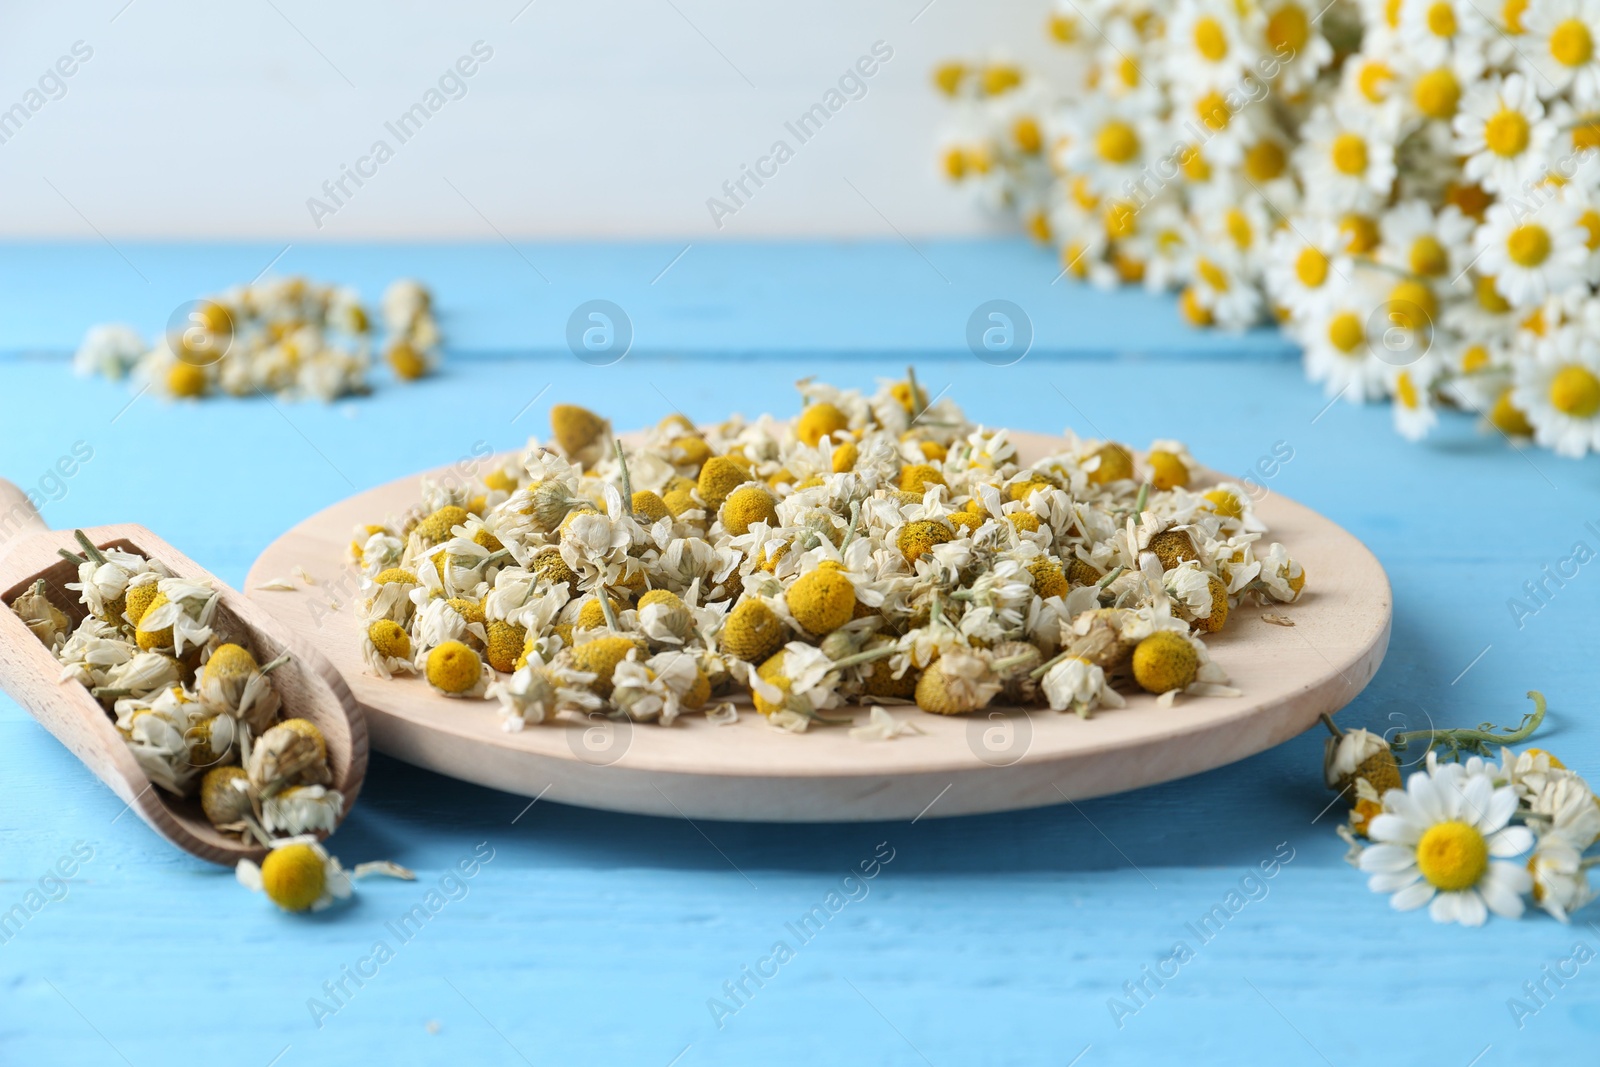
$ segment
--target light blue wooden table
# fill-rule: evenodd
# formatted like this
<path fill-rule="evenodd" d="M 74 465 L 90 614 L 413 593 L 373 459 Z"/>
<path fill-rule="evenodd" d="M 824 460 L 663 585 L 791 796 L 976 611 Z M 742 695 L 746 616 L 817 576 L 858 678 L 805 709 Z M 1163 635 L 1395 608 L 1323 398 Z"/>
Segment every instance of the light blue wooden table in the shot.
<path fill-rule="evenodd" d="M 451 781 L 376 755 L 360 803 L 331 844 L 347 863 L 387 857 L 417 869 L 417 883 L 365 882 L 354 905 L 308 919 L 287 916 L 156 838 L 19 708 L 0 696 L 0 914 L 25 899 L 73 848 L 93 854 L 24 924 L 0 934 L 0 1063 L 25 1064 L 617 1063 L 659 1067 L 722 1063 L 1022 1063 L 1517 1064 L 1559 1054 L 1590 1062 L 1600 1030 L 1600 963 L 1578 971 L 1519 1029 L 1506 1002 L 1600 931 L 1540 917 L 1467 931 L 1392 912 L 1344 862 L 1320 778 L 1321 737 L 1312 733 L 1232 767 L 1129 795 L 1010 815 L 870 825 L 689 824 L 542 804 Z M 1383 409 L 1325 405 L 1280 338 L 1186 333 L 1167 300 L 1055 284 L 1051 257 L 1019 243 L 823 246 L 623 246 L 419 246 L 288 249 L 273 268 L 357 283 L 370 298 L 394 275 L 411 272 L 435 286 L 455 352 L 439 378 L 332 407 L 229 401 L 175 407 L 69 374 L 64 358 L 90 323 L 121 317 L 153 333 L 180 300 L 254 276 L 283 246 L 11 246 L 0 250 L 0 476 L 33 486 L 80 440 L 94 455 L 44 506 L 52 526 L 142 522 L 236 585 L 258 552 L 289 525 L 356 490 L 468 454 L 478 440 L 506 449 L 543 430 L 551 402 L 578 401 L 636 425 L 678 408 L 698 418 L 792 408 L 792 381 L 810 373 L 862 387 L 916 359 L 921 379 L 987 424 L 1104 434 L 1142 445 L 1153 435 L 1183 437 L 1212 466 L 1243 474 L 1282 441 L 1294 457 L 1267 486 L 1317 508 L 1365 539 L 1390 572 L 1396 602 L 1389 659 L 1341 720 L 1378 729 L 1518 720 L 1530 687 L 1550 695 L 1545 746 L 1597 777 L 1595 575 L 1585 568 L 1519 629 L 1506 603 L 1581 541 L 1600 547 L 1600 465 L 1514 451 L 1455 416 L 1419 448 L 1396 439 Z M 634 354 L 610 368 L 588 366 L 566 351 L 562 333 L 572 308 L 595 297 L 624 306 L 635 328 Z M 1034 351 L 1014 367 L 990 367 L 968 352 L 963 335 L 971 309 L 992 297 L 1014 300 L 1034 321 Z M 805 944 L 787 928 L 877 852 L 893 859 Z M 1189 928 L 1273 857 L 1293 857 L 1208 941 Z M 449 900 L 406 940 L 390 926 L 444 880 Z M 760 986 L 746 977 L 781 940 L 794 955 Z M 478 849 L 493 858 L 459 883 L 445 877 Z M 1166 960 L 1182 940 L 1194 953 L 1176 972 Z"/>

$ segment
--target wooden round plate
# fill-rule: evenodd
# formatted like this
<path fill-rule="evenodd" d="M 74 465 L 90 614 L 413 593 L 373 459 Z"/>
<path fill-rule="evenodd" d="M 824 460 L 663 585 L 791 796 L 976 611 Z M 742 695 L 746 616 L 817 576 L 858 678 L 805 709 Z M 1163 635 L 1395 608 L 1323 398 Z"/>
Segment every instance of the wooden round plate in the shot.
<path fill-rule="evenodd" d="M 248 574 L 247 595 L 333 662 L 367 713 L 372 748 L 442 774 L 509 792 L 600 809 L 689 818 L 784 822 L 898 820 L 1020 809 L 1115 793 L 1194 774 L 1239 760 L 1292 737 L 1352 701 L 1374 675 L 1387 647 L 1391 615 L 1390 585 L 1380 564 L 1361 542 L 1331 521 L 1275 493 L 1258 502 L 1257 513 L 1307 571 L 1307 587 L 1297 604 L 1237 608 L 1225 631 L 1206 642 L 1243 697 L 1184 698 L 1164 709 L 1149 694 L 1129 694 L 1127 708 L 1102 710 L 1088 720 L 1046 709 L 990 709 L 967 717 L 938 717 L 907 706 L 890 708 L 923 732 L 886 742 L 853 740 L 843 727 L 816 728 L 801 736 L 775 730 L 746 705 L 735 724 L 721 727 L 689 714 L 670 727 L 605 721 L 503 732 L 495 703 L 444 699 L 417 678 L 380 679 L 366 672 L 354 604 L 358 575 L 347 554 L 355 527 L 408 511 L 418 500 L 419 475 L 365 491 L 304 521 L 269 546 Z M 1046 456 L 1060 444 L 1045 435 L 1013 434 L 1024 463 Z M 301 568 L 320 584 L 286 592 L 259 589 L 268 580 L 296 576 Z M 444 481 L 455 469 L 442 467 L 426 475 Z M 1294 625 L 1265 622 L 1267 613 Z"/>

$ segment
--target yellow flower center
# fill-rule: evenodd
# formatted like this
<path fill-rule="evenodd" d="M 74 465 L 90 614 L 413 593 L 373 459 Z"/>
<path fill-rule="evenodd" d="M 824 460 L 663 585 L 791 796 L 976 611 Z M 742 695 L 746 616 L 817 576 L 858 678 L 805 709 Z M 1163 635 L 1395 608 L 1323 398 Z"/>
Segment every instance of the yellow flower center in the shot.
<path fill-rule="evenodd" d="M 1543 226 L 1536 224 L 1524 224 L 1511 231 L 1507 239 L 1507 252 L 1512 261 L 1522 267 L 1529 268 L 1537 267 L 1547 259 L 1551 251 L 1551 239 L 1549 233 Z"/>
<path fill-rule="evenodd" d="M 1285 49 L 1293 53 L 1302 51 L 1310 36 L 1310 22 L 1304 10 L 1296 4 L 1289 3 L 1275 11 L 1269 18 L 1266 30 L 1266 38 L 1276 51 L 1281 52 Z"/>
<path fill-rule="evenodd" d="M 1398 376 L 1395 383 L 1396 395 L 1404 407 L 1410 410 L 1416 410 L 1420 405 L 1420 398 L 1414 381 L 1409 371 L 1402 371 Z"/>
<path fill-rule="evenodd" d="M 1229 279 L 1225 271 L 1212 261 L 1203 257 L 1197 259 L 1195 269 L 1197 274 L 1204 283 L 1213 289 L 1222 292 L 1229 290 Z"/>
<path fill-rule="evenodd" d="M 1236 495 L 1227 489 L 1213 489 L 1202 495 L 1212 506 L 1211 510 L 1216 514 L 1224 518 L 1239 519 L 1243 517 L 1243 504 Z"/>
<path fill-rule="evenodd" d="M 1031 117 L 1025 116 L 1016 121 L 1013 130 L 1013 134 L 1019 148 L 1026 154 L 1035 154 L 1040 150 L 1042 143 L 1042 135 L 1037 121 Z"/>
<path fill-rule="evenodd" d="M 465 693 L 473 688 L 479 680 L 483 669 L 482 662 L 475 651 L 459 641 L 447 641 L 437 646 L 429 652 L 426 662 L 426 676 L 428 681 L 443 692 L 454 694 Z"/>
<path fill-rule="evenodd" d="M 1354 255 L 1364 255 L 1373 251 L 1379 243 L 1379 231 L 1376 221 L 1370 217 L 1352 213 L 1340 220 L 1339 229 L 1341 233 L 1347 235 L 1346 251 Z"/>
<path fill-rule="evenodd" d="M 1187 638 L 1173 631 L 1163 629 L 1142 640 L 1135 648 L 1132 659 L 1132 666 L 1136 682 L 1147 691 L 1158 694 L 1185 687 L 1193 682 L 1198 672 L 1199 664 L 1198 654 Z"/>
<path fill-rule="evenodd" d="M 1443 274 L 1448 268 L 1448 255 L 1441 242 L 1433 235 L 1426 235 L 1413 242 L 1409 257 L 1412 272 L 1424 276 L 1435 276 Z"/>
<path fill-rule="evenodd" d="M 1414 84 L 1413 97 L 1418 108 L 1428 119 L 1443 120 L 1452 117 L 1457 110 L 1461 89 L 1459 82 L 1452 71 L 1447 68 L 1440 68 L 1421 75 Z"/>
<path fill-rule="evenodd" d="M 1279 177 L 1283 172 L 1287 163 L 1287 157 L 1283 147 L 1273 140 L 1263 140 L 1258 142 L 1245 152 L 1244 162 L 1246 173 L 1255 182 L 1267 182 Z"/>
<path fill-rule="evenodd" d="M 1426 17 L 1426 23 L 1429 31 L 1437 37 L 1446 38 L 1453 37 L 1457 30 L 1457 20 L 1451 3 L 1440 1 L 1429 7 Z"/>
<path fill-rule="evenodd" d="M 1210 180 L 1212 171 L 1209 163 L 1197 148 L 1185 148 L 1181 163 L 1185 178 L 1191 182 L 1205 182 Z"/>
<path fill-rule="evenodd" d="M 1132 205 L 1123 201 L 1112 201 L 1106 207 L 1103 218 L 1107 235 L 1113 239 L 1122 239 L 1132 236 L 1136 231 L 1136 222 L 1137 214 Z"/>
<path fill-rule="evenodd" d="M 1432 825 L 1422 836 L 1416 850 L 1418 867 L 1426 880 L 1436 888 L 1447 891 L 1460 891 L 1476 885 L 1488 869 L 1489 853 L 1487 841 L 1477 829 L 1463 822 L 1453 820 Z"/>
<path fill-rule="evenodd" d="M 1331 148 L 1331 159 L 1336 170 L 1347 176 L 1360 176 L 1366 171 L 1368 164 L 1368 151 L 1366 142 L 1358 133 L 1344 132 L 1334 138 Z"/>
<path fill-rule="evenodd" d="M 1390 29 L 1397 29 L 1399 25 L 1400 12 L 1403 0 L 1385 0 L 1384 7 L 1384 19 Z"/>
<path fill-rule="evenodd" d="M 1558 63 L 1570 67 L 1580 66 L 1588 62 L 1593 54 L 1593 38 L 1588 27 L 1580 19 L 1570 18 L 1558 24 L 1552 32 L 1549 41 L 1549 49 L 1552 56 Z"/>
<path fill-rule="evenodd" d="M 1354 312 L 1345 311 L 1333 316 L 1328 325 L 1328 340 L 1339 351 L 1347 356 L 1355 354 L 1364 337 L 1363 324 Z"/>
<path fill-rule="evenodd" d="M 1514 405 L 1511 399 L 1511 389 L 1507 388 L 1500 393 L 1489 415 L 1489 421 L 1502 432 L 1511 437 L 1534 437 L 1534 429 L 1524 413 Z"/>
<path fill-rule="evenodd" d="M 1431 326 L 1438 313 L 1437 298 L 1429 287 L 1417 281 L 1407 280 L 1396 285 L 1390 292 L 1390 320 L 1398 327 L 1409 330 L 1419 330 Z"/>
<path fill-rule="evenodd" d="M 1504 107 L 1485 123 L 1484 136 L 1487 147 L 1494 153 L 1503 157 L 1517 156 L 1527 148 L 1530 138 L 1530 128 L 1528 120 L 1520 112 Z"/>
<path fill-rule="evenodd" d="M 1600 116 L 1590 115 L 1576 121 L 1571 128 L 1571 142 L 1574 150 L 1593 149 L 1600 149 Z"/>
<path fill-rule="evenodd" d="M 1196 112 L 1199 119 L 1214 132 L 1220 132 L 1227 128 L 1231 120 L 1231 111 L 1224 97 L 1219 92 L 1211 91 L 1200 98 L 1196 104 Z"/>
<path fill-rule="evenodd" d="M 1490 357 L 1487 349 L 1481 345 L 1471 345 L 1463 353 L 1461 359 L 1461 367 L 1464 373 L 1470 374 L 1485 369 L 1490 363 Z"/>
<path fill-rule="evenodd" d="M 1253 227 L 1244 212 L 1237 208 L 1230 208 L 1226 215 L 1226 228 L 1229 236 L 1240 249 L 1248 249 L 1253 242 L 1254 232 Z"/>
<path fill-rule="evenodd" d="M 1196 327 L 1205 327 L 1211 325 L 1214 319 L 1210 311 L 1200 303 L 1197 292 L 1192 286 L 1184 290 L 1180 296 L 1179 305 L 1181 313 L 1187 322 Z"/>
<path fill-rule="evenodd" d="M 1578 224 L 1587 232 L 1586 245 L 1591 252 L 1600 249 L 1600 212 L 1592 208 L 1587 210 L 1579 217 Z"/>
<path fill-rule="evenodd" d="M 1511 34 L 1520 34 L 1524 32 L 1524 27 L 1522 19 L 1530 0 L 1506 0 L 1501 9 L 1502 19 L 1506 31 Z"/>
<path fill-rule="evenodd" d="M 1476 278 L 1475 289 L 1476 298 L 1480 309 L 1495 314 L 1506 314 L 1510 309 L 1510 305 L 1497 290 L 1495 277 L 1486 275 Z"/>
<path fill-rule="evenodd" d="M 1395 76 L 1391 68 L 1379 61 L 1369 61 L 1361 67 L 1356 80 L 1358 89 L 1369 102 L 1380 103 L 1387 99 L 1390 84 Z"/>
<path fill-rule="evenodd" d="M 1583 366 L 1569 365 L 1562 368 L 1552 379 L 1550 389 L 1550 400 L 1553 407 L 1562 413 L 1575 418 L 1588 419 L 1600 411 L 1600 378 Z"/>
<path fill-rule="evenodd" d="M 1137 133 L 1130 124 L 1115 119 L 1105 124 L 1096 136 L 1096 150 L 1101 158 L 1112 163 L 1126 163 L 1138 153 L 1140 145 Z"/>
<path fill-rule="evenodd" d="M 1318 288 L 1325 283 L 1329 269 L 1328 257 L 1318 249 L 1306 246 L 1298 255 L 1295 265 L 1295 272 L 1299 281 L 1308 288 Z"/>
<path fill-rule="evenodd" d="M 320 898 L 324 888 L 326 875 L 322 859 L 310 844 L 301 843 L 284 846 L 269 853 L 262 862 L 260 870 L 264 892 L 275 904 L 287 911 L 306 911 Z"/>
<path fill-rule="evenodd" d="M 1080 35 L 1077 21 L 1072 17 L 1055 12 L 1049 19 L 1049 31 L 1052 38 L 1056 41 L 1063 44 L 1069 44 L 1077 41 Z"/>
<path fill-rule="evenodd" d="M 1126 87 L 1133 88 L 1137 86 L 1141 79 L 1140 68 L 1135 61 L 1124 56 L 1118 63 L 1117 70 L 1119 78 Z"/>
<path fill-rule="evenodd" d="M 1194 45 L 1200 54 L 1213 63 L 1222 61 L 1228 55 L 1228 43 L 1226 35 L 1220 23 L 1214 17 L 1204 16 L 1196 21 L 1193 32 Z"/>

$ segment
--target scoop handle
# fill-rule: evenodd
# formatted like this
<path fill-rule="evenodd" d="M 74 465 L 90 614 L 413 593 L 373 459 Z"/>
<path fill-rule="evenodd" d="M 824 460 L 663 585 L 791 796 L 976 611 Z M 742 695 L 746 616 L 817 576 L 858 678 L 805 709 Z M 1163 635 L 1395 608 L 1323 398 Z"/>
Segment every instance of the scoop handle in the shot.
<path fill-rule="evenodd" d="M 48 526 L 25 492 L 10 482 L 0 478 L 0 546 L 21 535 L 48 531 Z"/>

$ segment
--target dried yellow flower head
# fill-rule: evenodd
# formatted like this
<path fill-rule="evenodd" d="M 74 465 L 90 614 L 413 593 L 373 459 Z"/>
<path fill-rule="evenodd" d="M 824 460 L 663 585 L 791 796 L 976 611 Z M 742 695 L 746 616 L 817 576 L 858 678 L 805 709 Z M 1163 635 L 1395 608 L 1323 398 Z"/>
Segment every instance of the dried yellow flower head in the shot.
<path fill-rule="evenodd" d="M 379 654 L 386 657 L 405 660 L 410 660 L 412 655 L 412 646 L 410 638 L 406 630 L 393 620 L 385 618 L 376 620 L 368 626 L 368 637 Z"/>
<path fill-rule="evenodd" d="M 603 437 L 609 430 L 609 423 L 594 412 L 579 406 L 559 403 L 551 408 L 550 419 L 555 441 L 567 456 L 575 456 Z"/>
<path fill-rule="evenodd" d="M 774 527 L 778 523 L 775 503 L 770 493 L 758 486 L 748 485 L 731 492 L 722 506 L 720 514 L 721 520 L 728 532 L 736 536 L 747 533 L 751 525 L 757 522 L 764 522 Z"/>
<path fill-rule="evenodd" d="M 425 677 L 431 685 L 449 695 L 460 695 L 471 691 L 479 682 L 482 674 L 483 663 L 475 651 L 460 641 L 446 641 L 428 651 L 425 667 Z"/>
<path fill-rule="evenodd" d="M 917 520 L 903 524 L 896 539 L 896 545 L 908 563 L 914 563 L 937 546 L 951 541 L 955 537 L 949 526 L 937 520 Z"/>
<path fill-rule="evenodd" d="M 1138 684 L 1148 692 L 1159 694 L 1183 689 L 1195 681 L 1199 668 L 1199 655 L 1189 640 L 1175 631 L 1163 630 L 1146 637 L 1135 647 L 1132 658 L 1133 673 Z"/>
<path fill-rule="evenodd" d="M 735 606 L 725 620 L 718 638 L 719 646 L 730 655 L 748 662 L 759 662 L 768 658 L 782 646 L 788 635 L 784 624 L 768 604 L 754 597 L 747 597 Z"/>
<path fill-rule="evenodd" d="M 412 530 L 425 544 L 438 544 L 450 539 L 454 527 L 464 525 L 470 516 L 467 510 L 457 505 L 447 505 L 438 509 L 419 522 Z"/>
<path fill-rule="evenodd" d="M 814 446 L 825 436 L 848 430 L 849 424 L 848 417 L 835 405 L 825 402 L 816 402 L 806 406 L 796 421 L 795 430 L 797 437 L 808 446 Z"/>
<path fill-rule="evenodd" d="M 524 626 L 497 619 L 488 621 L 486 627 L 488 638 L 485 657 L 492 668 L 503 673 L 509 673 L 516 669 L 516 663 L 524 648 L 527 630 Z"/>
<path fill-rule="evenodd" d="M 846 576 L 834 569 L 819 568 L 801 576 L 786 590 L 785 599 L 793 618 L 809 633 L 819 636 L 829 633 L 851 620 L 856 604 L 854 586 Z"/>
<path fill-rule="evenodd" d="M 326 872 L 323 858 L 310 843 L 295 843 L 275 849 L 264 858 L 260 870 L 262 887 L 269 899 L 283 910 L 294 912 L 309 910 L 321 897 L 326 886 Z"/>
<path fill-rule="evenodd" d="M 748 471 L 728 456 L 716 456 L 707 460 L 701 468 L 697 485 L 699 493 L 709 509 L 719 509 L 736 488 L 748 480 Z"/>
<path fill-rule="evenodd" d="M 587 641 L 570 649 L 570 661 L 573 669 L 594 674 L 596 679 L 592 686 L 593 692 L 604 699 L 610 697 L 614 687 L 612 677 L 617 665 L 639 646 L 633 638 L 622 636 L 606 636 Z"/>

